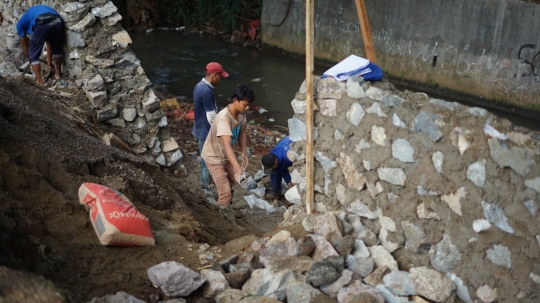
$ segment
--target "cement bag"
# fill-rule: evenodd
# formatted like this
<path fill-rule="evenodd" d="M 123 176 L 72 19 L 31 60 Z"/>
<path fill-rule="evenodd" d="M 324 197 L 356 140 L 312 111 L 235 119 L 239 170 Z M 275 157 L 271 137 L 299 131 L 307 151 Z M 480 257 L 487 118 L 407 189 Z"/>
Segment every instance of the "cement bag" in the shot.
<path fill-rule="evenodd" d="M 138 212 L 126 196 L 108 187 L 97 184 L 84 182 L 79 189 L 79 201 L 89 212 L 90 219 L 97 235 L 102 245 L 131 246 L 137 246 L 148 245 L 153 246 L 155 242 L 149 222 L 146 216 Z"/>

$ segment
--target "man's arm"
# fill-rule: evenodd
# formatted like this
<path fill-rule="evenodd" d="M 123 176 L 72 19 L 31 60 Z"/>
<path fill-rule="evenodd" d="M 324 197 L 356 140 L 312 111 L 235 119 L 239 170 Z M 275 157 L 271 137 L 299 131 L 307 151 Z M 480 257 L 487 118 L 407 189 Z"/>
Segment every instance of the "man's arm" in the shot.
<path fill-rule="evenodd" d="M 213 93 L 208 92 L 201 97 L 201 100 L 203 104 L 207 119 L 207 120 L 211 125 L 217 114 L 215 97 Z"/>
<path fill-rule="evenodd" d="M 246 151 L 247 139 L 247 135 L 245 129 L 245 125 L 244 123 L 241 127 L 239 137 L 238 139 L 242 155 L 242 167 L 245 168 L 248 166 L 249 162 Z"/>
<path fill-rule="evenodd" d="M 26 36 L 24 36 L 20 38 L 21 46 L 24 53 L 28 59 L 29 61 L 29 46 L 28 41 Z"/>
<path fill-rule="evenodd" d="M 223 135 L 219 137 L 221 139 L 225 149 L 226 156 L 229 161 L 233 166 L 235 170 L 235 179 L 239 184 L 240 182 L 240 176 L 244 175 L 245 178 L 245 176 L 244 172 L 242 168 L 239 164 L 237 160 L 234 152 L 232 146 L 232 136 L 228 135 Z"/>

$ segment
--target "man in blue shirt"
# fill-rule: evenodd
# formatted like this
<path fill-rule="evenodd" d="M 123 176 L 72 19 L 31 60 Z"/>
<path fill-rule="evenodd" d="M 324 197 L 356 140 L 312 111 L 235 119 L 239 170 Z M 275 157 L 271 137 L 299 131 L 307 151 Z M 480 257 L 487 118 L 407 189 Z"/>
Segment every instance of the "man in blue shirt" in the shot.
<path fill-rule="evenodd" d="M 205 77 L 195 86 L 193 94 L 194 108 L 194 124 L 192 133 L 195 137 L 199 147 L 199 152 L 201 154 L 212 123 L 217 114 L 218 110 L 213 88 L 218 85 L 222 77 L 228 77 L 228 73 L 225 72 L 220 64 L 216 62 L 209 62 L 205 69 Z M 200 178 L 202 185 L 203 193 L 212 193 L 209 191 L 210 173 L 202 157 L 199 159 L 200 165 Z"/>
<path fill-rule="evenodd" d="M 281 197 L 282 193 L 281 185 L 282 179 L 289 185 L 289 188 L 295 185 L 292 181 L 288 169 L 296 159 L 295 153 L 289 149 L 292 142 L 288 136 L 279 141 L 277 145 L 271 150 L 271 153 L 264 155 L 261 160 L 264 167 L 268 169 L 272 169 L 270 174 L 272 190 L 272 194 L 266 197 L 270 199 Z"/>
<path fill-rule="evenodd" d="M 25 14 L 20 18 L 16 26 L 17 32 L 18 33 L 23 51 L 28 58 L 34 73 L 36 77 L 36 81 L 40 86 L 44 86 L 41 74 L 41 68 L 39 59 L 44 44 L 47 43 L 47 64 L 54 72 L 56 80 L 61 78 L 61 68 L 63 53 L 64 22 L 58 13 L 53 9 L 46 5 L 36 5 L 27 10 Z M 26 35 L 32 36 L 29 44 Z M 52 63 L 53 58 L 56 66 L 56 70 Z"/>

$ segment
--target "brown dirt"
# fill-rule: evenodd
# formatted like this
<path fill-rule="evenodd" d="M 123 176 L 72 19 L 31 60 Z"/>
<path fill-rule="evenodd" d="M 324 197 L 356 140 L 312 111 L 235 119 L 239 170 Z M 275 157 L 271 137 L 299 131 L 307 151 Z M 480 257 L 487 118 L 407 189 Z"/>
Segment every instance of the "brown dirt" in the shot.
<path fill-rule="evenodd" d="M 248 235 L 261 236 L 272 233 L 277 223 L 284 219 L 282 210 L 269 215 L 264 211 L 249 208 L 243 197 L 249 193 L 238 186 L 233 203 L 236 210 L 245 214 L 246 218 L 237 222 L 246 229 L 238 231 L 219 215 L 215 206 L 210 205 L 199 195 L 198 164 L 195 157 L 188 154 L 198 149 L 189 134 L 190 125 L 186 122 L 172 123 L 171 132 L 180 145 L 184 156 L 181 161 L 189 175 L 183 179 L 174 177 L 171 169 L 162 169 L 126 152 L 104 144 L 87 131 L 98 127 L 87 121 L 78 124 L 68 117 L 76 113 L 85 118 L 84 96 L 76 93 L 71 99 L 61 98 L 57 93 L 38 88 L 28 80 L 0 78 L 0 264 L 15 269 L 32 272 L 47 278 L 65 293 L 70 302 L 87 302 L 92 298 L 123 291 L 148 302 L 152 294 L 167 300 L 160 291 L 152 286 L 145 269 L 164 261 L 177 261 L 195 270 L 200 267 L 197 250 L 201 242 L 222 248 L 220 255 L 225 258 L 246 248 L 250 243 L 233 247 L 223 245 L 229 241 Z M 104 184 L 120 191 L 130 198 L 138 210 L 149 218 L 156 240 L 155 247 L 103 247 L 99 243 L 84 207 L 79 204 L 77 192 L 83 181 Z M 258 155 L 253 155 L 248 171 L 253 174 L 260 168 Z M 292 226 L 287 228 L 298 237 L 303 233 L 303 228 Z"/>

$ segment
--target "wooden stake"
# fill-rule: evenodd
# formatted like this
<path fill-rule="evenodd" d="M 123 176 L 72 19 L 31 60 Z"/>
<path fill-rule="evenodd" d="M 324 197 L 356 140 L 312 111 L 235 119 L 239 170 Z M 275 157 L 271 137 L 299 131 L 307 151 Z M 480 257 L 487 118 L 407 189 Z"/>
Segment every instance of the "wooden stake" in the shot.
<path fill-rule="evenodd" d="M 313 145 L 313 94 L 314 90 L 313 86 L 314 64 L 314 0 L 306 0 L 306 80 L 306 158 L 306 210 L 308 214 L 312 213 L 314 206 L 314 168 Z"/>
<path fill-rule="evenodd" d="M 366 52 L 367 58 L 369 60 L 373 63 L 377 64 L 377 61 L 374 47 L 368 18 L 367 11 L 364 0 L 355 0 L 358 15 L 364 44 Z"/>

